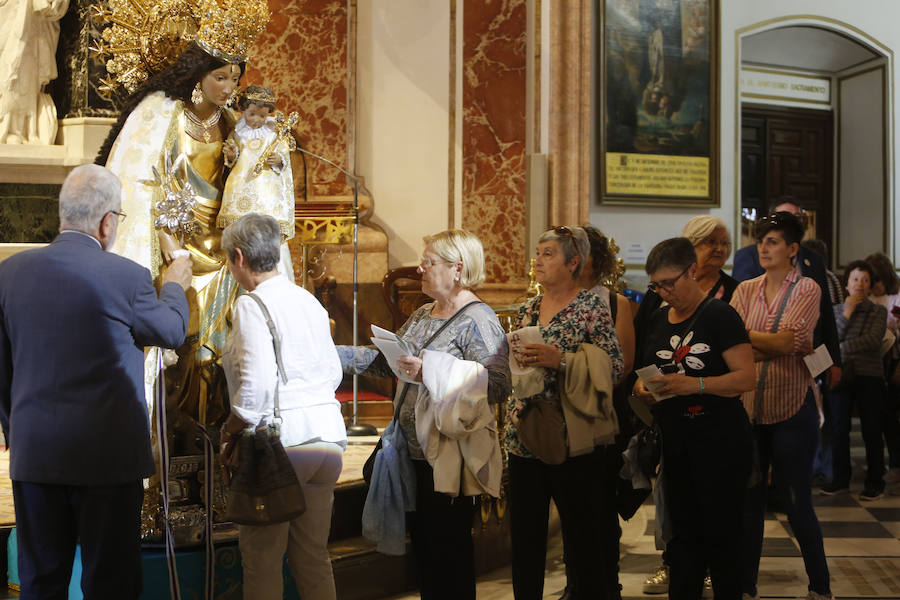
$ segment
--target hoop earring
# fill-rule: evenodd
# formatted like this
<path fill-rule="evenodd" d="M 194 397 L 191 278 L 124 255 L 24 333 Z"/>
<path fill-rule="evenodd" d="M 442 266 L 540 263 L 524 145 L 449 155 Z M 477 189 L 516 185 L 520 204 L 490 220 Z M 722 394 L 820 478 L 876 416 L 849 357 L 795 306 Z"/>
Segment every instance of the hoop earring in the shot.
<path fill-rule="evenodd" d="M 191 94 L 191 102 L 196 106 L 203 102 L 204 96 L 200 86 L 200 82 L 197 82 L 194 87 Z"/>

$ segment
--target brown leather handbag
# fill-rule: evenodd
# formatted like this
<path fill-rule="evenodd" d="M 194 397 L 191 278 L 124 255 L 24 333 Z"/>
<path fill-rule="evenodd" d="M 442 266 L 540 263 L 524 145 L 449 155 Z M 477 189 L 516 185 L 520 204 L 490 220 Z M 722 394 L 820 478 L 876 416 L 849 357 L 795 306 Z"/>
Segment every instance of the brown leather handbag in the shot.
<path fill-rule="evenodd" d="M 269 312 L 258 296 L 248 293 L 261 308 L 272 336 L 278 373 L 274 398 L 274 423 L 270 425 L 261 425 L 251 432 L 245 431 L 238 442 L 237 466 L 232 475 L 226 499 L 226 519 L 242 525 L 262 526 L 288 521 L 299 516 L 305 511 L 306 505 L 302 489 L 280 439 L 280 418 L 278 389 L 282 380 L 285 384 L 287 380 L 281 357 L 280 344 L 274 323 Z"/>

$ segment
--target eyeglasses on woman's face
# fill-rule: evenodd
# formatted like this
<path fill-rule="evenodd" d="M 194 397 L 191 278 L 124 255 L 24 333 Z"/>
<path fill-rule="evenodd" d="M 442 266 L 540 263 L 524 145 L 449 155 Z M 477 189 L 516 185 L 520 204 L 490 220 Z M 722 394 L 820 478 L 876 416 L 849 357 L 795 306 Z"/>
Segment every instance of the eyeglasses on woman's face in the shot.
<path fill-rule="evenodd" d="M 680 279 L 687 273 L 690 268 L 690 264 L 677 276 L 673 278 L 656 281 L 651 281 L 648 285 L 649 290 L 655 293 L 662 291 L 670 294 L 674 289 L 679 279 Z"/>
<path fill-rule="evenodd" d="M 439 258 L 423 257 L 420 262 L 419 265 L 423 270 L 432 268 L 439 264 L 451 264 L 450 262 Z"/>

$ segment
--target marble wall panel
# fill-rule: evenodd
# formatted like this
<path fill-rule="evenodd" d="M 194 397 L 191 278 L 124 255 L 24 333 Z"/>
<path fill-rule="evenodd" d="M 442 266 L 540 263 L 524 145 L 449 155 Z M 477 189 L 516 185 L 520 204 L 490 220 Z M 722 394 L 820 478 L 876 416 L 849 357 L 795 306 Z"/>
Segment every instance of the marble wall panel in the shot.
<path fill-rule="evenodd" d="M 525 244 L 526 222 L 525 202 L 526 82 L 526 0 L 502 0 L 491 2 L 464 0 L 463 14 L 462 179 L 462 226 L 479 235 L 485 245 L 487 282 L 512 282 L 525 280 Z"/>
<path fill-rule="evenodd" d="M 297 111 L 301 117 L 297 128 L 303 147 L 342 166 L 347 163 L 348 78 L 347 39 L 348 23 L 347 4 L 345 0 L 268 0 L 272 16 L 268 26 L 254 46 L 243 83 L 264 85 L 272 89 L 278 97 L 277 107 L 287 113 Z M 332 168 L 308 159 L 309 196 L 347 194 L 344 178 Z"/>
<path fill-rule="evenodd" d="M 61 186 L 54 184 L 22 184 L 0 183 L 0 243 L 28 243 L 51 242 L 55 237 L 59 229 L 58 206 L 58 197 Z"/>

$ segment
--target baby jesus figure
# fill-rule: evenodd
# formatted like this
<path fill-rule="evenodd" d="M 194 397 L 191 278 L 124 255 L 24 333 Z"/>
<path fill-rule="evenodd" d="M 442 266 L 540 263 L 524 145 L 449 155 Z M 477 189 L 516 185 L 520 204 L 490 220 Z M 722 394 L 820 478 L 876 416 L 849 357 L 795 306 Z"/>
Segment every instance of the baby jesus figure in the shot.
<path fill-rule="evenodd" d="M 217 227 L 222 229 L 246 214 L 257 213 L 271 216 L 279 222 L 282 234 L 282 257 L 277 270 L 294 280 L 287 240 L 293 238 L 295 229 L 294 220 L 295 201 L 288 140 L 278 138 L 274 116 L 276 98 L 271 90 L 262 86 L 250 85 L 240 94 L 238 106 L 242 112 L 242 117 L 224 144 L 223 151 L 226 163 L 232 169 L 226 180 L 222 203 L 217 219 Z M 255 168 L 262 158 L 262 170 Z"/>

